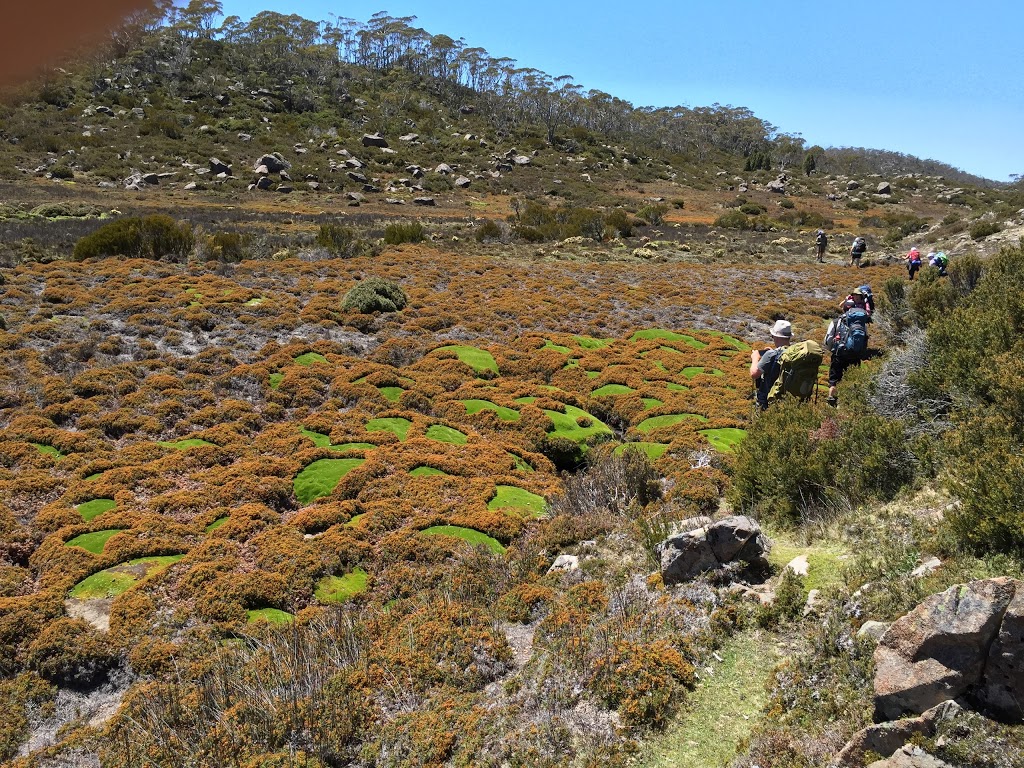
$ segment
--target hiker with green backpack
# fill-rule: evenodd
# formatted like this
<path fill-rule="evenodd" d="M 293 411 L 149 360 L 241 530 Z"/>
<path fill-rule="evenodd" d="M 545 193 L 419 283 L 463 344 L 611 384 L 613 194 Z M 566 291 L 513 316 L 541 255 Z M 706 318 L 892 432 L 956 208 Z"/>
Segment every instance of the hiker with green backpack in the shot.
<path fill-rule="evenodd" d="M 792 325 L 786 320 L 777 320 L 771 330 L 774 347 L 762 353 L 756 350 L 752 351 L 750 373 L 755 385 L 757 406 L 762 410 L 787 395 L 792 395 L 805 402 L 816 392 L 818 370 L 823 358 L 821 348 L 815 341 L 806 341 L 792 344 Z"/>

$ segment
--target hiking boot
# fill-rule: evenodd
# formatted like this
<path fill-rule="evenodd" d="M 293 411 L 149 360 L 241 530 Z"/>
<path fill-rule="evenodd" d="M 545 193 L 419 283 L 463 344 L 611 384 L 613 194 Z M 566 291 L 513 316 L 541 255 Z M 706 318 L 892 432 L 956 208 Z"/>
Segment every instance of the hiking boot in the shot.
<path fill-rule="evenodd" d="M 826 398 L 826 404 L 831 407 L 836 408 L 838 407 L 838 401 L 836 396 L 831 396 Z"/>

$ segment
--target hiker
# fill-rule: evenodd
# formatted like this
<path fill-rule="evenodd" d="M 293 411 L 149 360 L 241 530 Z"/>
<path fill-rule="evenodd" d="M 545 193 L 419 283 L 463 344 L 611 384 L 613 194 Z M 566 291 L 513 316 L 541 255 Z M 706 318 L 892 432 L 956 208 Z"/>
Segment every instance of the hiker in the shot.
<path fill-rule="evenodd" d="M 828 239 L 826 234 L 823 229 L 818 229 L 816 235 L 815 242 L 817 249 L 817 261 L 820 263 L 824 263 L 824 257 L 827 249 Z"/>
<path fill-rule="evenodd" d="M 913 281 L 916 273 L 920 270 L 922 263 L 921 255 L 917 246 L 913 246 L 906 255 L 907 267 L 909 275 L 909 280 Z"/>
<path fill-rule="evenodd" d="M 861 236 L 857 236 L 854 240 L 850 252 L 850 266 L 860 266 L 860 260 L 862 256 L 867 250 L 867 244 L 865 239 Z"/>
<path fill-rule="evenodd" d="M 790 322 L 783 320 L 777 320 L 770 330 L 774 347 L 762 353 L 756 349 L 751 352 L 750 374 L 755 386 L 757 406 L 762 410 L 768 408 L 768 394 L 779 375 L 780 369 L 779 359 L 792 338 L 792 328 Z"/>
<path fill-rule="evenodd" d="M 871 315 L 864 309 L 856 306 L 847 309 L 837 318 L 831 322 L 825 335 L 824 344 L 831 354 L 828 378 L 829 391 L 826 402 L 833 407 L 837 406 L 836 390 L 846 371 L 852 365 L 858 365 L 866 357 L 868 346 L 867 324 L 871 322 Z"/>
<path fill-rule="evenodd" d="M 929 263 L 930 265 L 939 269 L 939 276 L 943 277 L 947 276 L 947 269 L 949 261 L 945 253 L 940 251 L 941 252 L 933 252 L 929 253 Z"/>
<path fill-rule="evenodd" d="M 869 285 L 863 285 L 854 289 L 841 303 L 839 308 L 841 312 L 845 312 L 850 309 L 855 308 L 863 310 L 870 316 L 874 312 L 873 294 Z"/>

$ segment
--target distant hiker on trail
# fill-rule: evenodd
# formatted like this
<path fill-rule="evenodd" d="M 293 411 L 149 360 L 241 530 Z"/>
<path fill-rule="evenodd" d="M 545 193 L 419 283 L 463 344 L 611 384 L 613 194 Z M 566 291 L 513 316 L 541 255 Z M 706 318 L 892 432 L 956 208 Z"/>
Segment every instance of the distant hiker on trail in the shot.
<path fill-rule="evenodd" d="M 779 359 L 792 338 L 792 328 L 790 322 L 783 320 L 777 320 L 770 330 L 775 348 L 761 352 L 755 349 L 751 353 L 750 375 L 755 384 L 757 405 L 762 410 L 768 408 L 768 394 L 779 375 L 780 369 Z"/>
<path fill-rule="evenodd" d="M 848 295 L 840 305 L 840 311 L 845 312 L 850 309 L 855 308 L 863 310 L 870 316 L 874 312 L 873 294 L 869 285 L 864 285 L 856 288 Z"/>
<path fill-rule="evenodd" d="M 922 262 L 921 254 L 917 246 L 913 246 L 906 255 L 907 267 L 909 275 L 909 280 L 913 281 L 916 273 L 920 270 Z"/>
<path fill-rule="evenodd" d="M 830 323 L 824 339 L 824 346 L 831 352 L 831 357 L 828 378 L 829 389 L 827 403 L 833 407 L 837 405 L 836 389 L 850 365 L 858 365 L 866 357 L 868 346 L 867 324 L 871 322 L 871 317 L 866 309 L 855 306 L 845 310 L 844 313 Z"/>
<path fill-rule="evenodd" d="M 941 252 L 931 252 L 928 256 L 930 265 L 939 269 L 939 276 L 947 276 L 947 271 L 949 260 L 945 253 L 940 251 Z"/>
<path fill-rule="evenodd" d="M 828 244 L 828 238 L 825 232 L 821 229 L 818 229 L 816 235 L 815 242 L 817 249 L 817 260 L 819 263 L 823 263 Z"/>
<path fill-rule="evenodd" d="M 860 266 L 860 260 L 862 256 L 867 250 L 867 244 L 865 239 L 861 236 L 857 236 L 854 240 L 850 252 L 850 266 Z"/>

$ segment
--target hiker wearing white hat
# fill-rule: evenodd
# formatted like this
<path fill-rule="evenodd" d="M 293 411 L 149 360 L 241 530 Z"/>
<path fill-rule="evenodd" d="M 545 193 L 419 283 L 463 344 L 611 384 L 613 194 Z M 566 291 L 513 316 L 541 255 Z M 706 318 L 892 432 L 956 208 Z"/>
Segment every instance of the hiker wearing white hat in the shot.
<path fill-rule="evenodd" d="M 782 319 L 776 321 L 770 330 L 774 347 L 762 353 L 757 350 L 751 352 L 750 374 L 755 386 L 758 406 L 762 409 L 768 408 L 768 394 L 779 375 L 780 369 L 779 359 L 792 338 L 792 327 L 790 322 Z"/>

